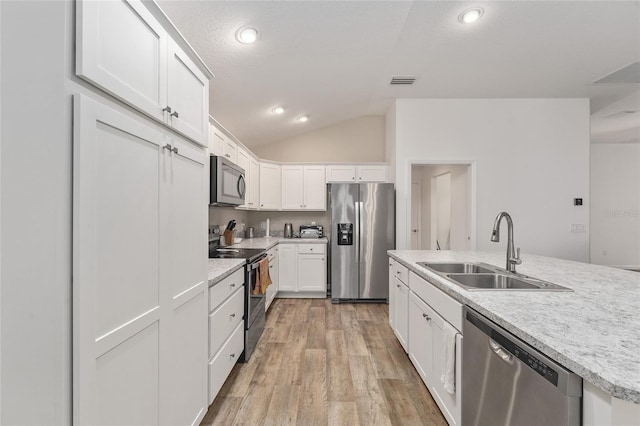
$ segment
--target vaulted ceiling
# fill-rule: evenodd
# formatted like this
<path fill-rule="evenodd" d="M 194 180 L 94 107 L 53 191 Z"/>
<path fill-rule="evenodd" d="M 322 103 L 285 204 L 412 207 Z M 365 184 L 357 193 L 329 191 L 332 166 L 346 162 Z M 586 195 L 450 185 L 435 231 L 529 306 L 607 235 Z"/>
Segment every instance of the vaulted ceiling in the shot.
<path fill-rule="evenodd" d="M 639 90 L 640 84 L 593 83 L 599 79 L 640 60 L 640 1 L 496 1 L 492 2 L 426 1 L 215 1 L 158 0 L 159 4 L 216 75 L 211 85 L 210 112 L 220 123 L 250 147 L 283 139 L 360 116 L 385 114 L 394 98 L 563 97 L 590 97 L 592 113 Z M 237 43 L 234 33 L 247 24 L 259 30 L 259 41 L 249 45 Z M 462 24 L 457 20 L 460 13 L 473 5 L 484 8 L 484 15 L 473 24 Z M 414 85 L 391 86 L 391 76 L 416 76 Z M 270 111 L 277 105 L 284 106 L 285 112 L 278 116 Z M 295 119 L 304 113 L 310 117 L 307 123 L 298 123 Z"/>

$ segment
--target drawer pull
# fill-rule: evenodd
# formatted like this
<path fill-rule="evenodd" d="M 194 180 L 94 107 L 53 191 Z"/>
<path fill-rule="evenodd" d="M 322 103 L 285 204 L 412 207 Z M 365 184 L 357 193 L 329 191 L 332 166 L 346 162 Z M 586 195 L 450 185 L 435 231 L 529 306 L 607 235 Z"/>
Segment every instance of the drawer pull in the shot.
<path fill-rule="evenodd" d="M 401 271 L 397 271 L 397 274 L 400 275 L 401 273 Z"/>
<path fill-rule="evenodd" d="M 422 315 L 426 320 L 427 321 L 429 322 L 431 319 L 428 315 L 423 313 Z"/>
<path fill-rule="evenodd" d="M 235 356 L 235 353 L 234 353 L 230 354 L 231 359 L 232 358 L 235 358 L 236 354 Z"/>
<path fill-rule="evenodd" d="M 231 286 L 229 287 L 234 288 L 236 284 L 234 283 L 233 283 L 229 285 Z"/>
<path fill-rule="evenodd" d="M 400 286 L 401 285 L 397 284 L 397 288 L 400 288 Z"/>
<path fill-rule="evenodd" d="M 230 318 L 235 318 L 236 314 L 234 313 L 233 312 L 230 316 L 232 317 Z"/>

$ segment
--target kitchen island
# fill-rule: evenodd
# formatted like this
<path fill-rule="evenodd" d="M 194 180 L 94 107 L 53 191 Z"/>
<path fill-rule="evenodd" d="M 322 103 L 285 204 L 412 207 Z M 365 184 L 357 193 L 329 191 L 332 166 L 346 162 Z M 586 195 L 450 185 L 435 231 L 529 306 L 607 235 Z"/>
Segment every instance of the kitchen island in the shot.
<path fill-rule="evenodd" d="M 395 251 L 388 251 L 390 257 L 459 302 L 474 309 L 559 363 L 584 378 L 584 401 L 583 406 L 584 424 L 605 424 L 605 418 L 596 417 L 617 410 L 626 413 L 624 418 L 635 419 L 633 424 L 640 423 L 640 319 L 638 312 L 640 305 L 640 274 L 608 267 L 524 254 L 518 272 L 572 289 L 572 292 L 528 291 L 468 291 L 430 270 L 417 264 L 417 262 L 481 262 L 505 268 L 505 253 L 450 251 Z"/>

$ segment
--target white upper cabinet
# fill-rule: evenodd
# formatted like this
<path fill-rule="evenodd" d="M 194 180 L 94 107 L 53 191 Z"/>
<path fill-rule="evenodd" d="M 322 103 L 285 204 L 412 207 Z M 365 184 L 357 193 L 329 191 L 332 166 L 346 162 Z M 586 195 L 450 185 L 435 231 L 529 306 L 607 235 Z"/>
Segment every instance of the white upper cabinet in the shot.
<path fill-rule="evenodd" d="M 282 167 L 282 210 L 326 210 L 326 197 L 325 166 L 299 166 L 287 165 Z"/>
<path fill-rule="evenodd" d="M 168 123 L 176 130 L 196 141 L 206 145 L 208 129 L 209 94 L 207 77 L 200 71 L 196 65 L 173 40 L 168 38 L 168 98 L 165 112 L 168 116 Z"/>
<path fill-rule="evenodd" d="M 210 155 L 223 156 L 224 154 L 225 136 L 220 130 L 216 128 L 214 124 L 210 123 L 209 126 L 209 151 Z"/>
<path fill-rule="evenodd" d="M 245 203 L 238 207 L 242 208 L 253 209 L 258 209 L 259 200 L 259 163 L 251 154 L 239 146 L 237 148 L 237 165 L 241 167 L 245 170 L 245 177 L 247 184 L 245 198 Z"/>
<path fill-rule="evenodd" d="M 260 209 L 269 210 L 279 210 L 281 207 L 281 166 L 277 164 L 260 162 L 260 169 L 259 189 L 260 197 Z"/>
<path fill-rule="evenodd" d="M 387 182 L 388 178 L 388 166 L 379 164 L 370 164 L 352 165 L 347 164 L 343 165 L 330 165 L 326 166 L 326 183 L 339 182 Z"/>
<path fill-rule="evenodd" d="M 237 165 L 238 159 L 238 147 L 236 143 L 229 138 L 225 136 L 223 147 L 223 156 Z"/>
<path fill-rule="evenodd" d="M 175 42 L 167 31 L 140 0 L 125 0 L 121 1 L 77 1 L 76 64 L 76 74 L 89 82 L 146 114 L 188 137 L 203 146 L 207 146 L 208 122 L 208 77 Z"/>
<path fill-rule="evenodd" d="M 248 186 L 249 192 L 249 200 L 247 204 L 250 209 L 259 209 L 259 184 L 260 180 L 259 167 L 259 162 L 254 158 L 250 156 L 250 166 L 248 172 L 250 177 Z"/>

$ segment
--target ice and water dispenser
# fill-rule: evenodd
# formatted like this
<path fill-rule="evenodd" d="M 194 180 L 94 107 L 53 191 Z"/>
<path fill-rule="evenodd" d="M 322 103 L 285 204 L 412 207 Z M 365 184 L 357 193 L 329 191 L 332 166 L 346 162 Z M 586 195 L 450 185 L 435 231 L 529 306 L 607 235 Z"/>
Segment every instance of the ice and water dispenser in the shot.
<path fill-rule="evenodd" d="M 337 223 L 337 239 L 338 237 L 337 244 L 340 245 L 353 245 L 353 223 Z"/>

